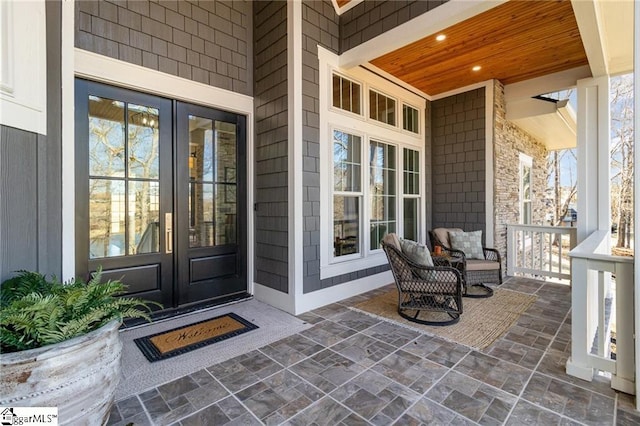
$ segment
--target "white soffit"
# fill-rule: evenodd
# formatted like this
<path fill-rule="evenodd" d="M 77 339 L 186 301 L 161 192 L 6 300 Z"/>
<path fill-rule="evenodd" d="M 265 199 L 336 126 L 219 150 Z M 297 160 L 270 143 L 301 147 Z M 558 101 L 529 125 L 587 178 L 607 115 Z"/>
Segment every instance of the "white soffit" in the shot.
<path fill-rule="evenodd" d="M 557 103 L 533 98 L 529 98 L 508 102 L 506 106 L 506 118 L 544 144 L 548 150 L 575 148 L 577 143 L 577 130 L 575 113 L 566 100 L 558 101 Z"/>

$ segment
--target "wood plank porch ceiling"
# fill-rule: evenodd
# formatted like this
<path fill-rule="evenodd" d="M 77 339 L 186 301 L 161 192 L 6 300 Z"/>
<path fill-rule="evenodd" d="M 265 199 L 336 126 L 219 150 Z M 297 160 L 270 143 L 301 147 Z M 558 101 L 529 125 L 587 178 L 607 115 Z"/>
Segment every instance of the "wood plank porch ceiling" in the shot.
<path fill-rule="evenodd" d="M 485 12 L 370 61 L 377 67 L 430 95 L 435 95 L 493 78 L 500 80 L 505 85 L 589 64 L 587 59 L 570 0 L 540 1 L 511 0 Z M 438 34 L 446 34 L 446 39 L 440 42 L 435 39 Z M 473 66 L 481 66 L 479 71 L 472 71 Z"/>

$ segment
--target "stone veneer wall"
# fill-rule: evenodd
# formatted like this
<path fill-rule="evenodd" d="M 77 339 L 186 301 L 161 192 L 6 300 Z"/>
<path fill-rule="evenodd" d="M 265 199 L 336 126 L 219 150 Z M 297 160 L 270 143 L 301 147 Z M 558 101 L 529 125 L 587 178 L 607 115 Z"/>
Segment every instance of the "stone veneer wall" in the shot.
<path fill-rule="evenodd" d="M 449 0 L 433 0 L 387 1 L 373 1 L 367 0 L 360 3 L 340 16 L 340 36 L 341 40 L 340 53 L 344 52 L 365 42 L 387 31 L 435 8 Z"/>
<path fill-rule="evenodd" d="M 254 98 L 256 128 L 255 141 L 255 278 L 255 282 L 283 292 L 288 292 L 288 253 L 289 247 L 288 232 L 288 97 L 287 68 L 288 64 L 287 51 L 287 1 L 262 1 L 254 4 L 255 71 Z"/>
<path fill-rule="evenodd" d="M 519 199 L 519 154 L 523 153 L 533 158 L 532 177 L 532 224 L 544 225 L 545 209 L 545 198 L 547 174 L 546 166 L 547 150 L 543 144 L 506 119 L 506 108 L 504 96 L 504 86 L 498 81 L 494 81 L 494 88 L 494 219 L 494 248 L 498 249 L 503 259 L 503 271 L 506 272 L 507 236 L 507 224 L 516 224 L 520 222 Z"/>
<path fill-rule="evenodd" d="M 251 96 L 253 87 L 252 65 L 252 1 L 172 1 L 152 2 L 148 0 L 122 1 L 77 0 L 75 10 L 75 46 L 93 52 L 202 83 Z"/>
<path fill-rule="evenodd" d="M 486 171 L 485 158 L 485 113 L 485 88 L 479 88 L 474 90 L 431 102 L 432 138 L 433 222 L 432 227 L 452 227 L 461 228 L 467 231 L 482 230 L 484 240 L 486 228 L 485 175 Z"/>

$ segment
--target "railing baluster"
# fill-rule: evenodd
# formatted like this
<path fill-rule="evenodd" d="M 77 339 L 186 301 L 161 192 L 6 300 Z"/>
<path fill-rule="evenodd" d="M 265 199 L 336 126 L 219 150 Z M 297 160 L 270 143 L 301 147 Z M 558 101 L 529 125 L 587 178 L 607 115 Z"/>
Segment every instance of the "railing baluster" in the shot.
<path fill-rule="evenodd" d="M 553 272 L 553 239 L 555 234 L 553 234 L 550 232 L 546 234 L 549 238 L 548 251 L 549 249 L 549 272 Z"/>
<path fill-rule="evenodd" d="M 598 337 L 597 346 L 597 352 L 598 356 L 603 357 L 605 356 L 605 343 L 606 325 L 605 321 L 606 317 L 605 290 L 605 276 L 603 271 L 598 271 L 597 303 L 597 307 L 598 329 L 597 333 Z"/>
<path fill-rule="evenodd" d="M 537 233 L 537 237 L 538 249 L 539 253 L 538 254 L 538 260 L 539 268 L 540 270 L 544 270 L 544 248 L 543 244 L 544 234 L 542 233 Z"/>
<path fill-rule="evenodd" d="M 562 240 L 562 236 L 561 234 L 559 239 L 558 246 L 558 265 L 559 273 L 562 273 L 562 263 L 563 251 Z"/>

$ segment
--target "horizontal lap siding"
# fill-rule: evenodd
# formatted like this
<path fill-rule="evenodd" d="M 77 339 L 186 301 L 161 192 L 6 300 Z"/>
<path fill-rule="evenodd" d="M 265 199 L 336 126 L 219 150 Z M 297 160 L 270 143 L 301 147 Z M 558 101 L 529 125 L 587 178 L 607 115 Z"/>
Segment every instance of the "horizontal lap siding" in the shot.
<path fill-rule="evenodd" d="M 285 1 L 256 2 L 254 7 L 255 71 L 255 106 L 256 128 L 255 151 L 255 172 L 256 176 L 255 197 L 256 206 L 255 217 L 255 282 L 283 292 L 288 292 L 288 220 L 288 124 L 287 41 L 287 5 Z"/>
<path fill-rule="evenodd" d="M 75 14 L 75 45 L 82 49 L 191 80 L 243 94 L 252 95 L 252 44 L 251 35 L 252 1 L 174 1 L 152 2 L 145 0 L 117 2 L 88 0 L 90 1 L 76 1 Z"/>

